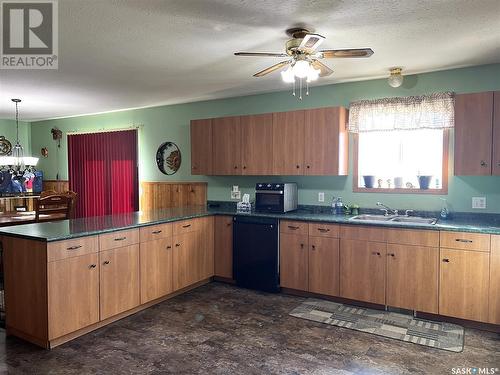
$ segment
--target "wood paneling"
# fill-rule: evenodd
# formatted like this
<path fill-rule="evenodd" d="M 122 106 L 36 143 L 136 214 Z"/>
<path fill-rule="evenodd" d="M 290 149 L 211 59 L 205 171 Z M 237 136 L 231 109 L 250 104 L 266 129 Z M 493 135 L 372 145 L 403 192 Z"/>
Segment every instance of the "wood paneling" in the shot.
<path fill-rule="evenodd" d="M 439 231 L 423 230 L 419 230 L 392 228 L 388 228 L 386 231 L 387 242 L 390 243 L 397 244 L 433 247 L 439 247 L 439 241 L 440 235 Z"/>
<path fill-rule="evenodd" d="M 345 298 L 380 304 L 385 304 L 386 272 L 386 244 L 382 243 L 354 240 L 341 239 L 340 244 L 340 296 Z"/>
<path fill-rule="evenodd" d="M 484 252 L 446 249 L 440 248 L 440 278 L 439 301 L 439 314 L 484 322 L 488 321 L 489 254 Z"/>
<path fill-rule="evenodd" d="M 69 191 L 69 181 L 67 180 L 43 180 L 43 189 L 44 191 L 49 190 L 53 190 L 57 192 L 65 192 Z"/>
<path fill-rule="evenodd" d="M 214 257 L 215 275 L 220 277 L 224 277 L 229 279 L 233 279 L 233 216 L 215 216 L 215 247 L 214 251 L 215 253 Z"/>
<path fill-rule="evenodd" d="M 95 323 L 99 321 L 99 261 L 97 253 L 94 253 L 48 263 L 48 304 L 49 340 L 53 339 L 78 330 Z"/>
<path fill-rule="evenodd" d="M 492 235 L 491 240 L 490 268 L 489 293 L 489 317 L 488 322 L 496 324 L 500 324 L 500 235 Z"/>
<path fill-rule="evenodd" d="M 172 253 L 172 237 L 161 238 L 146 241 L 140 243 L 140 295 L 142 304 L 162 297 L 172 292 L 173 288 Z"/>
<path fill-rule="evenodd" d="M 340 225 L 340 238 L 344 239 L 363 240 L 367 241 L 384 242 L 386 241 L 386 229 L 368 226 L 352 225 Z"/>
<path fill-rule="evenodd" d="M 241 162 L 241 135 L 240 116 L 235 116 L 233 117 L 229 117 L 217 118 L 212 120 L 213 146 L 213 175 L 238 175 L 242 173 Z"/>
<path fill-rule="evenodd" d="M 295 221 L 284 220 L 280 220 L 280 233 L 285 233 L 307 235 L 309 234 L 309 225 L 307 222 Z"/>
<path fill-rule="evenodd" d="M 109 233 L 99 235 L 99 245 L 100 251 L 108 250 L 127 246 L 139 243 L 139 229 L 132 229 L 128 230 L 125 230 Z"/>
<path fill-rule="evenodd" d="M 438 314 L 438 289 L 439 267 L 439 249 L 434 247 L 388 244 L 387 251 L 387 275 L 386 304 L 390 306 L 419 311 Z"/>
<path fill-rule="evenodd" d="M 273 166 L 272 162 L 273 154 L 273 115 L 270 113 L 257 115 L 241 116 L 241 162 L 243 175 L 271 175 L 273 171 Z"/>
<path fill-rule="evenodd" d="M 339 239 L 326 237 L 310 236 L 309 241 L 308 268 L 308 289 L 310 292 L 333 296 L 339 296 Z"/>
<path fill-rule="evenodd" d="M 449 232 L 441 231 L 440 236 L 440 248 L 446 248 L 468 250 L 490 252 L 490 235 L 486 234 L 465 232 Z"/>
<path fill-rule="evenodd" d="M 144 227 L 139 229 L 140 235 L 140 242 L 143 242 L 162 238 L 166 238 L 171 237 L 173 233 L 172 229 L 173 223 L 164 223 L 166 224 L 161 224 Z"/>
<path fill-rule="evenodd" d="M 305 111 L 305 138 L 304 136 L 305 167 L 304 171 L 306 175 L 346 175 L 348 172 L 348 135 L 346 129 L 346 109 L 342 107 L 329 107 L 325 108 L 311 109 Z"/>
<path fill-rule="evenodd" d="M 495 175 L 500 176 L 500 91 L 496 91 L 494 94 L 494 103 L 493 126 L 493 138 L 492 161 L 492 174 Z"/>
<path fill-rule="evenodd" d="M 212 148 L 212 119 L 203 119 L 199 120 L 192 120 L 190 125 L 191 147 L 191 175 L 208 175 L 212 174 L 213 167 L 212 162 L 213 149 Z"/>
<path fill-rule="evenodd" d="M 70 240 L 60 241 L 51 242 L 47 244 L 47 258 L 48 262 L 84 255 L 86 254 L 97 253 L 99 250 L 98 236 L 90 236 Z"/>
<path fill-rule="evenodd" d="M 139 253 L 139 244 L 99 252 L 100 270 L 100 319 L 103 320 L 125 311 L 132 309 L 140 304 Z"/>
<path fill-rule="evenodd" d="M 273 114 L 273 174 L 278 175 L 300 175 L 304 174 L 304 147 L 305 125 L 305 111 L 300 111 L 282 112 Z"/>
<path fill-rule="evenodd" d="M 141 182 L 141 188 L 142 192 L 141 196 L 140 209 L 143 211 L 162 209 L 190 205 L 206 205 L 207 197 L 207 182 Z"/>
<path fill-rule="evenodd" d="M 339 225 L 335 224 L 323 223 L 309 223 L 309 236 L 330 237 L 334 238 L 338 238 L 339 236 Z"/>
<path fill-rule="evenodd" d="M 456 176 L 469 175 L 491 175 L 492 171 L 492 165 L 491 161 L 492 151 L 492 141 L 493 103 L 493 92 L 481 92 L 483 93 L 460 94 L 456 95 L 455 100 L 455 122 L 454 173 Z"/>
<path fill-rule="evenodd" d="M 300 235 L 285 233 L 280 233 L 280 286 L 288 288 L 306 291 L 308 290 L 308 234 Z"/>

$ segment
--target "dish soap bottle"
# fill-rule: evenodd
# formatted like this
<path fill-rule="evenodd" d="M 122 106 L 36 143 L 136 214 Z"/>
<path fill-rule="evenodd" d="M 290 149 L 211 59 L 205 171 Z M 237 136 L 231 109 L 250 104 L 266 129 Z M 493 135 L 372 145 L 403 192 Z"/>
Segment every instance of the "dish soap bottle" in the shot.
<path fill-rule="evenodd" d="M 443 198 L 439 198 L 444 202 L 444 204 L 440 212 L 440 219 L 445 220 L 449 219 L 450 217 L 450 212 L 447 206 L 448 206 L 447 200 Z"/>
<path fill-rule="evenodd" d="M 335 203 L 335 214 L 338 215 L 342 215 L 343 213 L 344 205 L 342 201 L 342 197 L 338 197 Z"/>

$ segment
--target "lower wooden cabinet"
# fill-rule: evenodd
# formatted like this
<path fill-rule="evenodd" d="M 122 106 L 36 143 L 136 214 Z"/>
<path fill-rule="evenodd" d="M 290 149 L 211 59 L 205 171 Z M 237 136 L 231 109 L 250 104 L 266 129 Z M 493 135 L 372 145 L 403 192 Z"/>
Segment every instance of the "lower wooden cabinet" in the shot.
<path fill-rule="evenodd" d="M 310 236 L 309 239 L 308 266 L 308 289 L 310 292 L 334 296 L 339 296 L 339 238 L 333 238 Z"/>
<path fill-rule="evenodd" d="M 99 262 L 97 253 L 84 255 L 61 260 L 48 263 L 48 332 L 48 336 L 49 340 L 62 336 L 93 324 L 99 322 Z"/>
<path fill-rule="evenodd" d="M 140 289 L 141 303 L 143 304 L 162 297 L 172 292 L 173 290 L 172 253 L 172 237 L 157 239 L 140 243 Z"/>
<path fill-rule="evenodd" d="M 139 265 L 139 244 L 103 251 L 99 254 L 100 268 L 100 319 L 103 320 L 133 308 L 140 304 Z"/>
<path fill-rule="evenodd" d="M 214 216 L 196 219 L 199 223 L 200 230 L 198 234 L 198 252 L 195 259 L 196 268 L 197 272 L 196 277 L 196 282 L 209 278 L 214 276 Z"/>
<path fill-rule="evenodd" d="M 385 304 L 386 264 L 386 243 L 356 240 L 340 239 L 340 296 L 345 298 L 379 304 Z"/>
<path fill-rule="evenodd" d="M 215 216 L 215 230 L 214 265 L 215 269 L 214 272 L 216 276 L 233 279 L 233 216 Z"/>
<path fill-rule="evenodd" d="M 431 247 L 392 244 L 387 244 L 387 273 L 386 296 L 386 304 L 390 306 L 419 311 L 438 314 L 438 291 L 439 269 L 439 249 Z"/>
<path fill-rule="evenodd" d="M 441 248 L 440 251 L 440 278 L 439 301 L 439 314 L 449 316 L 484 322 L 488 322 L 489 272 L 489 260 L 490 254 L 486 252 L 471 251 Z"/>
<path fill-rule="evenodd" d="M 488 321 L 489 323 L 500 324 L 500 235 L 492 235 L 491 238 L 490 270 L 489 304 L 489 316 Z"/>
<path fill-rule="evenodd" d="M 299 290 L 308 291 L 308 244 L 309 240 L 308 235 L 300 235 L 285 233 L 280 233 L 280 283 L 281 287 L 289 288 Z"/>

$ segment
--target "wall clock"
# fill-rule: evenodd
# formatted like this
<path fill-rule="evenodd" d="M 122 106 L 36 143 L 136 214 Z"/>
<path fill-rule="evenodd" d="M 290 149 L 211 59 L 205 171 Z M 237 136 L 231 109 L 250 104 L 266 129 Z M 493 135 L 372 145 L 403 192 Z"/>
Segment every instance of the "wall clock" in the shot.
<path fill-rule="evenodd" d="M 12 149 L 12 145 L 10 141 L 5 138 L 5 136 L 0 136 L 0 156 L 3 156 L 8 155 L 11 153 Z"/>
<path fill-rule="evenodd" d="M 181 154 L 180 150 L 176 144 L 172 142 L 165 142 L 159 146 L 156 155 L 156 162 L 159 169 L 162 173 L 168 175 L 172 175 L 176 173 L 179 169 L 181 164 Z"/>

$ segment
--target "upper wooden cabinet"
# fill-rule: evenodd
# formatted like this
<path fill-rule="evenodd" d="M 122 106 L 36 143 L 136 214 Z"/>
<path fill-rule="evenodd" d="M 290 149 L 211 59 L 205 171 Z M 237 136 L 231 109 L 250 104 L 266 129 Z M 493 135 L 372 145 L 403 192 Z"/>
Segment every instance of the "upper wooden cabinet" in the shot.
<path fill-rule="evenodd" d="M 221 175 L 346 175 L 348 171 L 348 135 L 346 130 L 347 110 L 341 107 L 329 107 L 316 109 L 221 118 L 191 121 L 191 144 L 192 174 Z"/>
<path fill-rule="evenodd" d="M 494 105 L 493 128 L 493 141 L 492 164 L 492 174 L 495 175 L 500 176 L 500 91 L 494 92 Z"/>
<path fill-rule="evenodd" d="M 500 99 L 500 92 L 485 92 L 481 93 L 463 94 L 456 95 L 455 104 L 455 138 L 454 175 L 491 175 L 493 170 L 498 174 L 498 167 L 492 170 L 492 163 L 498 164 L 499 160 L 492 162 L 492 151 L 495 143 L 496 150 L 493 153 L 498 160 L 500 143 L 498 140 L 498 123 L 496 126 L 497 139 L 492 141 L 493 137 L 493 111 L 495 96 L 497 103 Z M 500 121 L 496 117 L 496 122 Z"/>
<path fill-rule="evenodd" d="M 346 129 L 347 117 L 347 110 L 342 107 L 330 107 L 308 110 L 305 111 L 305 132 L 304 141 L 305 169 L 304 174 L 309 175 L 348 175 L 348 134 Z"/>
<path fill-rule="evenodd" d="M 203 119 L 199 120 L 191 120 L 191 173 L 194 175 L 208 175 L 212 174 L 212 155 L 213 151 L 212 146 L 212 119 Z"/>
<path fill-rule="evenodd" d="M 234 117 L 229 117 L 217 118 L 212 120 L 213 148 L 213 175 L 241 175 L 241 125 L 240 119 L 239 115 Z"/>

